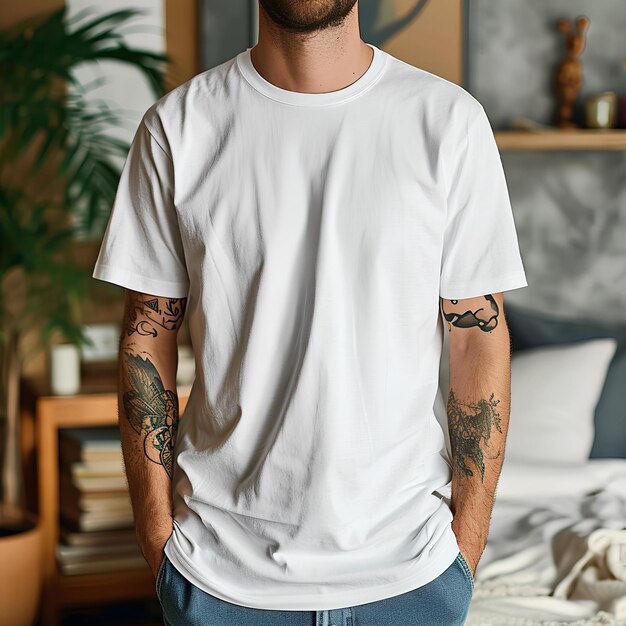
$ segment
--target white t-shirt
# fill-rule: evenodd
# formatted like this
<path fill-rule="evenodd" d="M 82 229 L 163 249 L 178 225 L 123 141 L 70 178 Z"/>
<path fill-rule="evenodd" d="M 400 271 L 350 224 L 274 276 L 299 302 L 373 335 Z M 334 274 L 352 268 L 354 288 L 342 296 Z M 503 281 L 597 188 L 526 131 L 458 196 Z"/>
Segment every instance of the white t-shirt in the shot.
<path fill-rule="evenodd" d="M 432 581 L 452 563 L 458 552 L 448 497 L 451 477 L 449 453 L 440 419 L 444 406 L 437 386 L 443 334 L 438 297 L 462 299 L 526 286 L 506 183 L 494 135 L 482 106 L 461 87 L 406 63 L 373 45 L 373 61 L 363 76 L 342 90 L 311 94 L 284 90 L 268 82 L 254 69 L 248 49 L 169 92 L 146 111 L 133 139 L 93 277 L 151 295 L 188 299 L 187 312 L 196 362 L 196 378 L 178 430 L 173 485 L 175 528 L 165 550 L 175 567 L 194 585 L 230 603 L 263 609 L 324 610 L 370 602 L 407 592 Z"/>

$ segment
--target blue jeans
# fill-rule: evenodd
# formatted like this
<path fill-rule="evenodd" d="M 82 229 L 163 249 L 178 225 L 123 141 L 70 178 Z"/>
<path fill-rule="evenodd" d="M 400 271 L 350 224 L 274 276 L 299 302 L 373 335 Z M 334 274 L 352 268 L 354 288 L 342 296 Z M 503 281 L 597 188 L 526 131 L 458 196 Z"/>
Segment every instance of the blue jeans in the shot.
<path fill-rule="evenodd" d="M 461 626 L 465 621 L 474 587 L 473 576 L 463 556 L 460 551 L 454 562 L 438 577 L 429 583 L 411 591 L 385 599 L 355 606 L 329 610 L 307 611 L 257 609 L 230 603 L 205 592 L 188 582 L 165 557 L 157 577 L 157 592 L 163 611 L 165 626 Z"/>

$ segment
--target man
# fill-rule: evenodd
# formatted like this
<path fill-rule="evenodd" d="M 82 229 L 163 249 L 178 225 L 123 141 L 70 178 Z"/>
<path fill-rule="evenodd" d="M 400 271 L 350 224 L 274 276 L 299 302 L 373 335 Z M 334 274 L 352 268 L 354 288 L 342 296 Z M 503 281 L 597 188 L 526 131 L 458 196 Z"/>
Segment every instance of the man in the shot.
<path fill-rule="evenodd" d="M 93 276 L 126 287 L 126 305 L 120 349 L 120 430 L 139 543 L 156 579 L 167 624 L 264 625 L 452 625 L 464 623 L 473 588 L 473 576 L 486 541 L 496 484 L 503 459 L 509 409 L 510 350 L 501 292 L 526 285 L 502 166 L 489 122 L 481 105 L 461 87 L 405 63 L 360 39 L 356 0 L 261 0 L 259 44 L 176 88 L 148 109 L 138 126 Z M 186 313 L 198 370 L 183 417 L 178 418 L 176 335 Z M 442 426 L 437 376 L 445 322 L 449 332 L 451 384 L 447 410 L 450 450 Z"/>

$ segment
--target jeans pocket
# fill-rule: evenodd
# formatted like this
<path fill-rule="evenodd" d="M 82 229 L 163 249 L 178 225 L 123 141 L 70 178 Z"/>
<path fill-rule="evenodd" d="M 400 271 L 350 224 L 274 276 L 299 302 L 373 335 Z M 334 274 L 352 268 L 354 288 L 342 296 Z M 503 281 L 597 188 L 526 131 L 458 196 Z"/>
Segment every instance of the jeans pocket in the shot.
<path fill-rule="evenodd" d="M 467 579 L 470 584 L 472 592 L 473 592 L 475 584 L 474 576 L 473 576 L 470 568 L 467 561 L 461 551 L 459 551 L 457 559 Z"/>
<path fill-rule="evenodd" d="M 156 579 L 156 583 L 155 585 L 157 597 L 161 600 L 161 589 L 163 582 L 166 564 L 167 557 L 164 553 L 163 558 L 158 570 Z"/>

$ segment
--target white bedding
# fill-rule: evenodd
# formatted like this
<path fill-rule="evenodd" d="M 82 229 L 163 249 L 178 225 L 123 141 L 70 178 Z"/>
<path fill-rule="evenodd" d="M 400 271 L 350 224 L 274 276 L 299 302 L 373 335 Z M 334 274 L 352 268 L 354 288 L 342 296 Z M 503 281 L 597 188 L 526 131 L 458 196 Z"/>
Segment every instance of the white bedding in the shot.
<path fill-rule="evenodd" d="M 584 464 L 566 467 L 556 466 L 521 465 L 505 462 L 497 493 L 487 546 L 476 571 L 476 584 L 467 621 L 468 626 L 540 626 L 608 624 L 626 625 L 626 459 L 593 459 Z"/>

